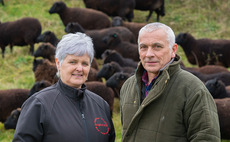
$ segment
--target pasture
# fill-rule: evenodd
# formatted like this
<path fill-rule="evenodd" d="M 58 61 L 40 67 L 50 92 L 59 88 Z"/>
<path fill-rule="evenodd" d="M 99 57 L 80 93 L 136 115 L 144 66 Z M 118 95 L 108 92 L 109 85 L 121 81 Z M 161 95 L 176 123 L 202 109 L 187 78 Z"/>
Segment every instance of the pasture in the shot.
<path fill-rule="evenodd" d="M 160 22 L 167 24 L 173 29 L 177 36 L 180 32 L 186 32 L 191 33 L 194 37 L 199 38 L 222 39 L 230 40 L 230 7 L 229 9 L 230 1 L 228 0 L 165 0 L 165 16 L 160 18 Z M 42 32 L 49 30 L 55 33 L 59 40 L 65 33 L 64 29 L 65 27 L 57 14 L 49 14 L 49 9 L 56 0 L 44 0 L 40 1 L 36 0 L 4 0 L 5 6 L 0 5 L 0 21 L 2 22 L 13 21 L 23 17 L 33 17 L 40 20 L 42 27 Z M 34 57 L 29 54 L 29 46 L 14 46 L 12 54 L 9 47 L 7 45 L 4 59 L 0 57 L 0 90 L 7 89 L 21 88 L 26 89 L 30 89 L 35 81 L 34 75 L 32 69 L 32 64 Z M 114 104 L 113 120 L 116 132 L 116 142 L 121 142 L 121 133 L 122 129 L 120 121 L 119 101 L 116 97 Z M 12 141 L 14 130 L 5 130 L 3 124 L 0 122 L 0 142 L 8 142 Z M 148 15 L 148 11 L 144 11 L 134 10 L 134 22 L 145 22 L 146 16 Z M 85 8 L 83 0 L 63 0 L 68 7 L 80 7 Z M 179 46 L 178 54 L 182 57 L 183 63 L 188 67 L 198 67 L 189 63 L 184 53 L 183 49 Z M 149 20 L 150 23 L 156 21 L 156 15 L 155 12 Z M 101 68 L 102 61 L 98 58 L 98 62 Z M 40 44 L 39 43 L 35 45 L 35 51 Z M 230 140 L 222 140 L 222 142 L 230 142 Z"/>

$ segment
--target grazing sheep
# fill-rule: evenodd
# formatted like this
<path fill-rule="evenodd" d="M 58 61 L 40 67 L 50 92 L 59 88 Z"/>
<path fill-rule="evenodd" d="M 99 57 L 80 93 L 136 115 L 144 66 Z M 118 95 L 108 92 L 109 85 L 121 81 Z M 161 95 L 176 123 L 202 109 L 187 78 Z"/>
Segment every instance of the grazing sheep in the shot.
<path fill-rule="evenodd" d="M 41 35 L 37 37 L 36 41 L 39 42 L 48 42 L 52 44 L 52 45 L 56 47 L 57 43 L 58 45 L 59 40 L 53 32 L 49 31 L 45 31 L 45 32 L 41 34 Z"/>
<path fill-rule="evenodd" d="M 40 45 L 35 52 L 34 55 L 35 58 L 40 57 L 44 57 L 42 58 L 47 59 L 51 62 L 55 63 L 55 56 L 56 46 L 55 48 L 52 44 L 48 43 L 44 43 Z M 94 58 L 92 62 L 91 67 L 96 68 L 94 69 L 99 70 L 99 66 L 95 58 Z"/>
<path fill-rule="evenodd" d="M 14 21 L 2 23 L 0 21 L 0 46 L 2 50 L 2 58 L 4 58 L 5 47 L 9 44 L 12 53 L 13 47 L 14 45 L 19 46 L 30 45 L 30 52 L 33 56 L 34 48 L 34 44 L 36 43 L 36 39 L 41 33 L 41 25 L 38 19 L 27 17 Z"/>
<path fill-rule="evenodd" d="M 214 99 L 217 107 L 219 121 L 220 127 L 221 139 L 228 139 L 229 141 L 230 137 L 230 120 L 229 122 L 230 116 L 230 98 L 225 98 L 223 99 Z"/>
<path fill-rule="evenodd" d="M 127 19 L 130 23 L 134 17 L 133 10 L 135 7 L 135 0 L 95 0 L 83 0 L 84 3 L 87 8 L 90 8 L 98 10 L 103 12 L 110 16 L 120 16 L 124 19 Z"/>
<path fill-rule="evenodd" d="M 117 62 L 113 62 L 112 60 L 112 62 L 104 64 L 100 70 L 97 75 L 98 78 L 102 78 L 103 76 L 107 81 L 114 73 L 119 72 L 123 72 L 127 73 L 134 74 L 136 68 L 128 67 L 121 67 Z"/>
<path fill-rule="evenodd" d="M 100 29 L 112 26 L 108 16 L 102 12 L 93 9 L 83 8 L 71 8 L 67 7 L 65 3 L 61 1 L 59 2 L 55 2 L 51 8 L 50 7 L 49 13 L 51 14 L 55 13 L 59 14 L 60 17 L 65 27 L 69 22 L 77 22 L 81 25 L 86 29 Z"/>
<path fill-rule="evenodd" d="M 121 54 L 114 50 L 107 49 L 102 55 L 102 59 L 104 60 L 104 64 L 109 63 L 113 61 L 119 63 L 119 65 L 123 67 L 128 67 L 126 66 L 136 68 L 138 63 L 139 62 L 135 62 L 134 60 L 128 58 L 124 58 Z"/>
<path fill-rule="evenodd" d="M 198 65 L 200 67 L 206 65 L 221 65 L 225 67 L 229 67 L 230 65 L 230 61 L 228 58 L 230 55 L 230 49 L 229 51 L 230 44 L 230 40 L 213 40 L 205 38 L 201 39 L 195 39 L 191 34 L 187 33 L 180 33 L 176 38 L 176 43 L 180 45 L 183 49 L 189 62 L 194 65 Z"/>
<path fill-rule="evenodd" d="M 214 79 L 215 78 L 219 80 L 224 81 L 222 82 L 226 85 L 230 85 L 230 73 L 228 72 L 222 72 L 211 74 L 204 74 L 200 72 L 194 71 L 188 71 L 190 72 L 196 76 L 203 82 L 205 83 L 207 81 L 211 79 Z"/>
<path fill-rule="evenodd" d="M 31 89 L 30 90 L 28 94 L 28 97 L 32 96 L 33 94 L 43 89 L 52 85 L 49 81 L 45 80 L 43 80 L 35 82 Z"/>
<path fill-rule="evenodd" d="M 4 128 L 7 129 L 16 129 L 17 122 L 20 114 L 21 112 L 21 108 L 16 108 L 18 109 L 14 109 L 11 113 L 10 115 L 4 123 Z"/>
<path fill-rule="evenodd" d="M 227 92 L 225 84 L 220 80 L 219 80 L 215 78 L 213 79 L 211 79 L 205 82 L 205 85 L 213 97 L 214 98 L 223 98 L 230 97 L 230 93 Z"/>
<path fill-rule="evenodd" d="M 50 43 L 44 43 L 40 45 L 35 52 L 34 55 L 35 58 L 40 57 L 42 57 L 49 60 L 49 61 L 54 63 L 55 61 L 55 55 L 56 47 L 55 47 Z"/>
<path fill-rule="evenodd" d="M 121 40 L 120 36 L 116 33 L 111 33 L 109 34 L 103 38 L 103 40 L 107 45 L 109 50 L 110 49 L 115 50 L 120 53 L 123 57 L 133 59 L 135 61 L 139 61 L 138 45 L 137 44 L 133 44 L 129 42 L 123 41 Z"/>
<path fill-rule="evenodd" d="M 121 17 L 117 16 L 112 18 L 112 22 L 111 22 L 113 27 L 122 26 L 127 28 L 134 34 L 135 38 L 136 42 L 137 41 L 139 33 L 139 31 L 142 27 L 146 25 L 146 23 L 141 23 L 131 22 L 127 22 L 123 21 L 123 19 Z"/>
<path fill-rule="evenodd" d="M 11 111 L 17 108 L 21 107 L 21 106 L 27 98 L 29 91 L 29 89 L 8 89 L 6 90 L 0 90 L 0 122 L 5 122 L 8 116 L 10 115 Z"/>
<path fill-rule="evenodd" d="M 228 69 L 222 66 L 216 65 L 207 65 L 200 67 L 196 68 L 198 67 L 185 67 L 185 66 L 181 61 L 181 68 L 188 71 L 196 71 L 206 74 L 210 74 L 222 72 L 229 72 Z"/>
<path fill-rule="evenodd" d="M 103 42 L 102 38 L 107 35 L 114 32 L 119 33 L 119 37 L 120 36 L 122 41 L 126 41 L 132 43 L 136 43 L 136 40 L 134 35 L 130 30 L 125 27 L 112 27 L 96 30 L 85 30 L 79 23 L 75 23 L 71 22 L 73 23 L 67 23 L 69 24 L 65 27 L 65 31 L 68 33 L 73 33 L 80 32 L 85 33 L 93 39 L 93 41 L 95 52 L 95 56 L 96 58 L 100 58 L 102 53 L 107 49 L 107 45 Z"/>
<path fill-rule="evenodd" d="M 146 19 L 147 22 L 151 16 L 153 11 L 155 11 L 157 15 L 157 19 L 155 20 L 159 21 L 159 17 L 161 16 L 165 16 L 165 13 L 164 0 L 135 0 L 136 2 L 136 4 L 135 9 L 144 11 L 149 10 L 149 14 Z"/>
<path fill-rule="evenodd" d="M 0 0 L 0 2 L 4 7 L 4 0 Z"/>
<path fill-rule="evenodd" d="M 115 94 L 119 97 L 120 97 L 120 92 L 121 88 L 124 83 L 131 75 L 132 74 L 122 72 L 118 72 L 114 74 L 106 81 L 106 86 L 110 87 L 116 90 L 115 92 L 119 94 Z"/>
<path fill-rule="evenodd" d="M 86 82 L 85 84 L 88 90 L 89 90 L 95 93 L 100 96 L 109 104 L 110 108 L 111 115 L 112 117 L 113 108 L 114 98 L 114 94 L 113 90 L 109 87 L 107 87 L 104 83 L 96 81 L 89 81 L 91 82 Z"/>

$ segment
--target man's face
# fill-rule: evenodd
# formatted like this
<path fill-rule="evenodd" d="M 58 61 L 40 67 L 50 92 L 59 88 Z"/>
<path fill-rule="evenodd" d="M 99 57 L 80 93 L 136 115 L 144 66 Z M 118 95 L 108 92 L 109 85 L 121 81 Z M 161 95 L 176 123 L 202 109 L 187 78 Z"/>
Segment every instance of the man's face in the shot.
<path fill-rule="evenodd" d="M 151 32 L 144 32 L 140 35 L 139 36 L 139 53 L 141 62 L 143 66 L 148 73 L 148 75 L 155 76 L 158 74 L 159 70 L 165 66 L 173 57 L 175 57 L 177 49 L 177 45 L 175 43 L 171 50 L 169 47 L 169 44 L 167 38 L 167 34 L 161 29 Z"/>

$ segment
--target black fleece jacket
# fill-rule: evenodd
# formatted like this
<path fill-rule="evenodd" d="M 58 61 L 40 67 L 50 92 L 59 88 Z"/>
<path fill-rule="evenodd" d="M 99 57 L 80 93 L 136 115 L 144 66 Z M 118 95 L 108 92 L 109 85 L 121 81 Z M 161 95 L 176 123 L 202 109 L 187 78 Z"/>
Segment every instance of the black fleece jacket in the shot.
<path fill-rule="evenodd" d="M 13 142 L 113 142 L 115 139 L 115 133 L 113 123 L 110 116 L 109 105 L 101 97 L 86 89 L 85 85 L 80 89 L 76 89 L 64 84 L 60 79 L 56 84 L 41 91 L 35 94 L 31 97 L 23 104 L 22 109 L 16 128 L 13 140 Z"/>

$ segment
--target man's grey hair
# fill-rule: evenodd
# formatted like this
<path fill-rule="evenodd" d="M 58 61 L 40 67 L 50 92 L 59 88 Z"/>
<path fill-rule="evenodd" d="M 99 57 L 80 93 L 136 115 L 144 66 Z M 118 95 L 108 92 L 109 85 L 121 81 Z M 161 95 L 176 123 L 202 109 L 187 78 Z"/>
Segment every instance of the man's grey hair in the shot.
<path fill-rule="evenodd" d="M 162 23 L 158 22 L 153 22 L 155 23 L 150 23 L 141 28 L 139 32 L 138 41 L 138 46 L 139 44 L 139 36 L 144 32 L 151 32 L 161 29 L 163 29 L 166 33 L 168 37 L 167 39 L 169 44 L 169 48 L 172 49 L 172 48 L 175 43 L 175 35 L 172 29 L 168 26 Z"/>

